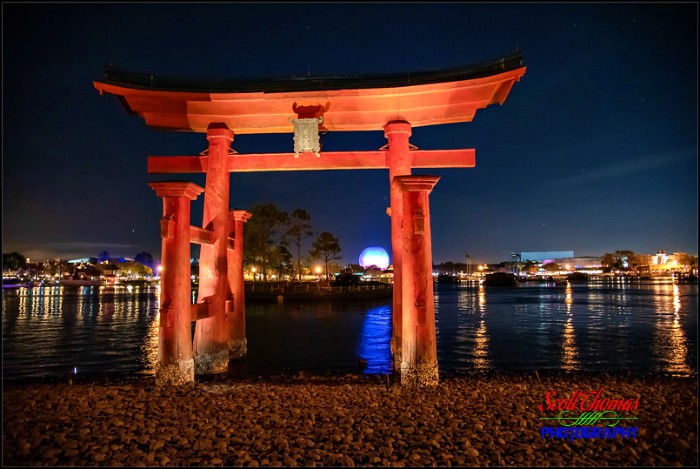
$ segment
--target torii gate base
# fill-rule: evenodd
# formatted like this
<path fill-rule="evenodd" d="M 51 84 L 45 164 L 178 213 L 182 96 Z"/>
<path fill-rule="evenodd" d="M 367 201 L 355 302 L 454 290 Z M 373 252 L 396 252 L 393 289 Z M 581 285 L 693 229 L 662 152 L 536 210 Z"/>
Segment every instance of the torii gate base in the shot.
<path fill-rule="evenodd" d="M 229 215 L 229 227 L 228 231 L 233 233 L 234 243 L 234 249 L 229 249 L 227 254 L 228 268 L 228 279 L 233 297 L 233 313 L 226 316 L 226 328 L 228 332 L 228 344 L 229 359 L 240 359 L 245 357 L 247 353 L 247 342 L 245 324 L 245 292 L 243 276 L 243 225 L 253 214 L 244 210 L 230 210 Z"/>
<path fill-rule="evenodd" d="M 186 182 L 158 182 L 149 184 L 163 200 L 163 217 L 161 223 L 162 248 L 161 261 L 163 268 L 161 272 L 160 317 L 158 359 L 156 366 L 156 382 L 160 385 L 179 385 L 194 381 L 194 362 L 190 327 L 192 310 L 190 300 L 191 289 L 190 270 L 190 201 L 195 199 L 204 189 L 192 183 Z"/>
<path fill-rule="evenodd" d="M 176 181 L 172 182 L 158 182 L 149 184 L 163 200 L 163 217 L 161 221 L 162 255 L 159 342 L 158 360 L 156 366 L 156 381 L 158 385 L 178 385 L 194 381 L 197 368 L 197 358 L 193 352 L 193 339 L 190 328 L 192 322 L 208 318 L 212 312 L 210 301 L 191 304 L 190 247 L 191 242 L 207 245 L 213 244 L 214 232 L 210 229 L 203 229 L 190 225 L 190 202 L 205 190 L 193 183 Z M 245 210 L 231 210 L 228 214 L 227 231 L 233 234 L 233 240 L 229 236 L 226 256 L 228 261 L 227 272 L 223 277 L 231 291 L 236 295 L 233 302 L 229 301 L 225 303 L 227 314 L 225 320 L 224 338 L 226 346 L 224 363 L 227 368 L 229 359 L 237 359 L 246 356 L 244 285 L 243 274 L 243 224 L 253 215 Z M 229 312 L 232 303 L 233 310 Z"/>
<path fill-rule="evenodd" d="M 403 385 L 423 387 L 438 384 L 438 369 L 436 345 L 435 314 L 432 268 L 431 236 L 428 194 L 440 178 L 436 176 L 397 176 L 393 180 L 401 190 L 403 214 L 401 230 L 402 248 L 402 320 L 401 381 Z"/>

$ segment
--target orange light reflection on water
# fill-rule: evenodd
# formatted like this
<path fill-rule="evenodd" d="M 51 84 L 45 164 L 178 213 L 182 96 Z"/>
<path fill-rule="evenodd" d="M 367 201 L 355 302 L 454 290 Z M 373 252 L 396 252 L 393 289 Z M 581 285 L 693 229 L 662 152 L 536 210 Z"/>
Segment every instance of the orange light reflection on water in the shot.
<path fill-rule="evenodd" d="M 479 327 L 476 329 L 474 339 L 474 349 L 473 353 L 474 359 L 474 367 L 478 370 L 485 370 L 490 368 L 491 362 L 488 357 L 489 355 L 489 338 L 484 318 L 486 310 L 486 300 L 484 286 L 480 284 L 478 292 L 478 298 L 480 318 Z"/>
<path fill-rule="evenodd" d="M 654 349 L 664 364 L 664 371 L 673 374 L 689 374 L 691 370 L 687 363 L 687 339 L 680 322 L 680 313 L 683 306 L 679 286 L 672 283 L 655 285 L 656 297 L 661 299 L 657 302 L 657 316 Z"/>
<path fill-rule="evenodd" d="M 565 300 L 567 315 L 567 319 L 564 327 L 562 345 L 563 356 L 562 357 L 562 368 L 565 370 L 574 370 L 579 369 L 579 362 L 578 351 L 576 346 L 575 335 L 573 324 L 573 316 L 572 311 L 573 299 L 573 295 L 571 283 L 567 282 L 565 293 Z"/>

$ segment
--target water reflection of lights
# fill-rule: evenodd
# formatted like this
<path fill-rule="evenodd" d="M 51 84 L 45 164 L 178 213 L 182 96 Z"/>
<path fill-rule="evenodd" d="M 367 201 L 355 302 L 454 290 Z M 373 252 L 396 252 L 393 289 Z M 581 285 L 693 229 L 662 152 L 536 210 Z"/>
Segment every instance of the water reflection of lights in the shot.
<path fill-rule="evenodd" d="M 562 369 L 567 370 L 575 370 L 579 368 L 579 361 L 575 338 L 575 333 L 573 325 L 573 316 L 572 311 L 573 299 L 571 283 L 567 283 L 565 294 L 565 300 L 567 315 L 567 319 L 564 326 L 562 346 L 562 350 L 563 354 L 562 359 Z"/>
<path fill-rule="evenodd" d="M 147 332 L 143 342 L 142 349 L 146 367 L 145 372 L 151 374 L 155 374 L 156 365 L 158 360 L 159 332 L 160 317 L 159 306 L 156 310 L 157 312 L 149 324 Z"/>
<path fill-rule="evenodd" d="M 476 312 L 476 295 L 473 290 L 464 289 L 460 291 L 457 296 L 457 311 L 456 324 L 453 330 L 449 330 L 445 331 L 445 336 L 448 337 L 454 332 L 454 352 L 461 355 L 469 353 L 468 346 L 470 343 L 471 315 Z M 438 322 L 436 321 L 436 328 L 438 344 L 442 340 L 441 336 L 442 332 Z M 449 324 L 452 318 L 446 318 L 445 321 Z M 440 319 L 441 315 L 436 314 L 436 319 Z"/>
<path fill-rule="evenodd" d="M 483 315 L 478 327 L 475 332 L 474 339 L 474 349 L 473 353 L 474 359 L 474 368 L 478 370 L 485 370 L 490 368 L 491 364 L 488 357 L 489 351 L 489 339 Z"/>
<path fill-rule="evenodd" d="M 674 284 L 673 285 L 673 296 L 674 312 L 676 316 L 678 316 L 681 308 L 680 293 L 678 285 Z"/>
<path fill-rule="evenodd" d="M 392 371 L 392 359 L 390 346 L 390 342 L 392 334 L 392 312 L 390 306 L 386 305 L 380 307 L 371 309 L 367 312 L 363 323 L 359 341 L 356 351 L 357 356 L 365 360 L 367 367 L 362 371 L 366 374 L 390 374 Z"/>
<path fill-rule="evenodd" d="M 486 298 L 485 289 L 484 285 L 481 283 L 479 284 L 478 293 L 478 298 L 479 310 L 481 313 L 485 313 L 486 309 Z"/>
<path fill-rule="evenodd" d="M 463 290 L 458 293 L 457 298 L 457 308 L 459 312 L 466 311 L 472 311 L 471 305 L 472 307 L 473 296 L 469 290 Z M 436 312 L 439 304 L 436 300 Z"/>
<path fill-rule="evenodd" d="M 661 284 L 654 287 L 656 297 L 661 299 L 656 302 L 657 310 L 656 332 L 655 336 L 654 351 L 661 361 L 665 371 L 672 374 L 687 375 L 691 371 L 687 363 L 688 348 L 687 339 L 680 320 L 680 315 L 682 304 L 679 286 L 675 284 Z"/>
<path fill-rule="evenodd" d="M 484 318 L 486 311 L 486 294 L 484 285 L 480 283 L 478 291 L 478 302 L 481 318 L 479 326 L 475 332 L 475 346 L 474 350 L 475 364 L 475 369 L 490 369 L 491 363 L 488 357 L 489 351 L 489 339 Z"/>
<path fill-rule="evenodd" d="M 26 316 L 28 300 L 26 295 L 21 295 L 19 298 L 19 317 L 24 317 Z"/>
<path fill-rule="evenodd" d="M 140 373 L 147 368 L 144 340 L 155 315 L 153 288 L 134 287 L 133 293 L 128 293 L 125 285 L 109 286 L 105 288 L 76 286 L 43 285 L 18 291 L 12 297 L 3 295 L 3 330 L 5 365 L 4 376 L 62 376 L 77 367 L 78 372 L 92 374 L 128 370 Z M 158 320 L 156 315 L 152 336 L 157 339 L 150 346 L 155 364 L 157 349 Z"/>

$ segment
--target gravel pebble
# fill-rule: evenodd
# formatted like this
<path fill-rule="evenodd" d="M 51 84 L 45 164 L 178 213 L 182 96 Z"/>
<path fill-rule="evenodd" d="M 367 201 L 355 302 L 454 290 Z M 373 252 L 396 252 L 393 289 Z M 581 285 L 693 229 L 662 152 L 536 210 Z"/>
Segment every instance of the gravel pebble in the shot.
<path fill-rule="evenodd" d="M 395 376 L 387 389 L 384 377 L 359 375 L 337 376 L 294 375 L 249 379 L 221 376 L 177 388 L 158 388 L 152 378 L 64 383 L 5 383 L 3 391 L 3 464 L 28 466 L 116 465 L 137 466 L 169 465 L 242 466 L 362 466 L 546 465 L 694 465 L 697 461 L 697 378 L 639 377 L 626 374 L 553 372 L 538 374 L 492 373 L 442 377 L 438 387 L 414 390 L 401 387 Z M 611 398 L 640 398 L 635 424 L 639 429 L 638 438 L 601 441 L 540 438 L 540 404 L 550 389 L 565 397 L 576 389 L 596 390 L 602 387 Z"/>

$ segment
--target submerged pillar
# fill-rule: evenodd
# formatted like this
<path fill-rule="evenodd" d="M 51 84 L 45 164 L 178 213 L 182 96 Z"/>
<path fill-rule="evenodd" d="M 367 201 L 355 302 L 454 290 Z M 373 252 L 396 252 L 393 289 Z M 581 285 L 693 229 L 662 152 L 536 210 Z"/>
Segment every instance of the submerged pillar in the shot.
<path fill-rule="evenodd" d="M 403 212 L 403 222 L 401 230 L 403 244 L 402 273 L 402 317 L 401 384 L 422 387 L 438 384 L 438 371 L 435 322 L 435 311 L 432 269 L 432 256 L 429 205 L 429 194 L 439 179 L 437 176 L 399 176 L 393 179 L 402 192 Z"/>
<path fill-rule="evenodd" d="M 207 317 L 196 322 L 194 344 L 195 374 L 214 374 L 226 372 L 228 368 L 228 336 L 226 328 L 226 311 L 230 293 L 228 282 L 227 256 L 228 238 L 227 234 L 230 176 L 227 165 L 228 153 L 235 134 L 223 124 L 210 124 L 207 131 L 207 139 L 209 143 L 204 199 L 203 223 L 202 228 L 213 230 L 213 244 L 201 244 L 200 254 L 198 303 L 207 303 Z"/>
<path fill-rule="evenodd" d="M 156 366 L 156 381 L 158 385 L 179 385 L 194 381 L 194 364 L 191 331 L 191 322 L 190 233 L 190 201 L 195 200 L 204 189 L 197 185 L 187 182 L 156 182 L 148 184 L 156 191 L 157 196 L 163 198 L 163 216 L 161 220 L 161 235 L 162 239 L 161 266 L 160 318 L 159 333 L 158 360 Z"/>
<path fill-rule="evenodd" d="M 411 127 L 409 123 L 404 121 L 392 121 L 385 125 L 384 132 L 388 141 L 387 164 L 389 168 L 390 188 L 390 206 L 388 213 L 391 218 L 392 259 L 394 275 L 393 291 L 392 330 L 391 349 L 394 367 L 394 371 L 400 371 L 401 367 L 402 345 L 402 248 L 401 226 L 403 214 L 403 204 L 401 192 L 395 181 L 396 176 L 411 175 L 412 159 L 409 150 L 409 138 L 411 134 Z"/>
<path fill-rule="evenodd" d="M 247 353 L 247 340 L 245 326 L 245 294 L 243 270 L 243 224 L 253 215 L 249 212 L 244 210 L 230 210 L 229 215 L 229 233 L 233 233 L 233 249 L 228 248 L 228 280 L 233 297 L 233 311 L 227 314 L 226 323 L 228 334 L 228 343 L 229 359 L 239 359 L 245 357 Z"/>

